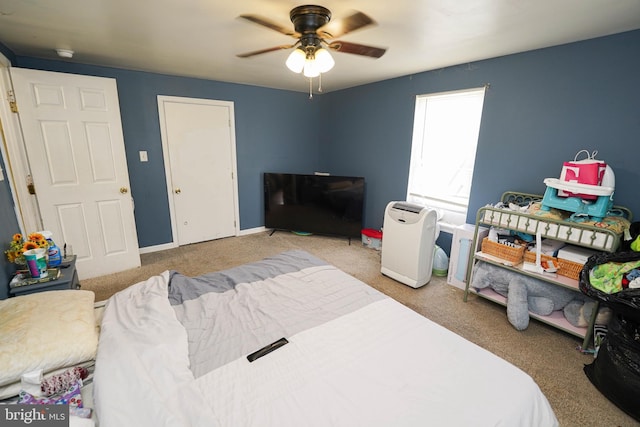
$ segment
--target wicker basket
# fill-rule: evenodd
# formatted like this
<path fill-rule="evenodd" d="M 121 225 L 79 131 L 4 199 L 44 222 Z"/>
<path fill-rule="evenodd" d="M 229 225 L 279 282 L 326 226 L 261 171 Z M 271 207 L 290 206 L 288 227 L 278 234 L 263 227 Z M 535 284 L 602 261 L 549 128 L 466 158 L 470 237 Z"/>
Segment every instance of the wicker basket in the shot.
<path fill-rule="evenodd" d="M 524 254 L 524 262 L 533 263 L 537 262 L 536 261 L 536 252 L 534 251 L 525 251 Z M 540 258 L 541 262 L 544 261 L 551 261 L 556 265 L 558 265 L 558 259 L 554 257 L 545 254 L 541 254 Z"/>
<path fill-rule="evenodd" d="M 580 274 L 584 266 L 584 264 L 577 263 L 575 262 L 560 258 L 558 258 L 558 269 L 557 274 L 577 280 L 580 276 Z"/>
<path fill-rule="evenodd" d="M 514 264 L 520 263 L 523 258 L 525 250 L 525 246 L 516 246 L 514 247 L 494 242 L 485 237 L 482 242 L 481 251 L 486 254 L 499 258 Z"/>

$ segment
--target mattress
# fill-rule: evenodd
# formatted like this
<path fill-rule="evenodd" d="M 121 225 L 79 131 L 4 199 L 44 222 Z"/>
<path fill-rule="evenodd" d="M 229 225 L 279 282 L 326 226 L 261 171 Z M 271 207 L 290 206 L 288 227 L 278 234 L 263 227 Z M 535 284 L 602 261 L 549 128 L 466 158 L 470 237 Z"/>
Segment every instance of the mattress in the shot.
<path fill-rule="evenodd" d="M 98 335 L 94 310 L 94 292 L 82 290 L 58 290 L 31 294 L 7 299 L 0 301 L 0 367 L 0 399 L 10 398 L 18 394 L 21 388 L 21 376 L 26 373 L 39 370 L 46 376 L 59 373 L 71 367 L 91 365 L 96 354 Z"/>
<path fill-rule="evenodd" d="M 303 251 L 289 251 L 258 262 L 192 279 L 170 270 L 118 293 L 108 301 L 104 311 L 94 377 L 95 408 L 102 427 L 129 425 L 144 426 L 362 426 L 487 425 L 554 426 L 558 422 L 545 396 L 527 374 L 502 359 L 438 325 L 338 269 Z M 246 356 L 284 336 L 289 343 L 250 363 Z"/>

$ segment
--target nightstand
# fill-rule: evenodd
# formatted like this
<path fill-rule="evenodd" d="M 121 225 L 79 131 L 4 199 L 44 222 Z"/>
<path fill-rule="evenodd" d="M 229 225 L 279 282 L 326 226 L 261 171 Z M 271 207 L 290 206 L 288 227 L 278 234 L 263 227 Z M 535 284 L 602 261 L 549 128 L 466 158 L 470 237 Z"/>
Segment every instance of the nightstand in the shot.
<path fill-rule="evenodd" d="M 60 266 L 60 277 L 55 280 L 39 283 L 11 288 L 8 293 L 10 297 L 30 294 L 33 293 L 54 290 L 76 289 L 80 289 L 80 285 L 76 269 L 76 257 L 75 255 L 69 260 L 63 262 Z"/>

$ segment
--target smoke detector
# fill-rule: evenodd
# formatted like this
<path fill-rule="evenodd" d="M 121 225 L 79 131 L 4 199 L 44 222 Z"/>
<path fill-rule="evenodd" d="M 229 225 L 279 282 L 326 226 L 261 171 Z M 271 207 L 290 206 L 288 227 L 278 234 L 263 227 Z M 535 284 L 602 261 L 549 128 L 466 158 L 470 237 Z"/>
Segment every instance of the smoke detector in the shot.
<path fill-rule="evenodd" d="M 74 53 L 74 51 L 69 49 L 56 49 L 56 51 L 59 57 L 64 58 L 72 58 Z"/>

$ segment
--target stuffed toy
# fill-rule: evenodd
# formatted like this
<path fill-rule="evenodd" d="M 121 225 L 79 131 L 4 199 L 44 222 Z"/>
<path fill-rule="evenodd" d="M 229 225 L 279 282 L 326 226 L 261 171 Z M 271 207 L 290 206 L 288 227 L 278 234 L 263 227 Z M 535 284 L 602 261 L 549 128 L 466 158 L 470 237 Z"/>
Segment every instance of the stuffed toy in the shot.
<path fill-rule="evenodd" d="M 575 299 L 570 302 L 564 307 L 563 312 L 565 317 L 573 326 L 580 327 L 588 327 L 596 302 L 588 297 L 579 294 Z M 613 312 L 607 307 L 600 307 L 596 316 L 594 323 L 596 325 L 607 325 Z"/>
<path fill-rule="evenodd" d="M 486 288 L 490 288 L 499 294 L 507 298 L 507 317 L 510 323 L 518 330 L 523 330 L 527 328 L 529 323 L 529 312 L 544 316 L 550 315 L 553 311 L 561 310 L 574 299 L 580 295 L 575 291 L 551 284 L 544 281 L 483 262 L 478 262 L 474 267 L 472 286 L 478 290 Z"/>

